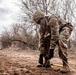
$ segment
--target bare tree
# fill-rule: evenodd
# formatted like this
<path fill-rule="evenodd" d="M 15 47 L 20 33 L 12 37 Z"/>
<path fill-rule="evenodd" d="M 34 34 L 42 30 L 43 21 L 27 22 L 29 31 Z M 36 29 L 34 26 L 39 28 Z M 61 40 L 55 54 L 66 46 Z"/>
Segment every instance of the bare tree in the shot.
<path fill-rule="evenodd" d="M 75 0 L 71 1 L 73 0 L 63 0 L 65 1 L 61 0 L 57 1 L 58 0 L 21 0 L 22 2 L 22 7 L 21 8 L 25 15 L 26 16 L 23 15 L 25 21 L 31 21 L 31 17 L 33 13 L 37 10 L 39 10 L 43 12 L 47 15 L 48 14 L 58 14 L 62 17 L 68 21 L 74 22 L 72 21 L 75 20 L 76 16 L 75 15 L 75 11 L 76 5 Z"/>
<path fill-rule="evenodd" d="M 32 35 L 35 35 L 33 37 L 37 38 L 37 42 L 38 40 L 38 26 L 32 23 L 32 18 L 31 18 L 33 13 L 37 10 L 43 11 L 42 12 L 46 15 L 57 14 L 61 16 L 61 17 L 65 19 L 69 22 L 71 22 L 74 26 L 76 24 L 75 19 L 76 21 L 75 17 L 76 19 L 75 11 L 76 5 L 75 0 L 71 1 L 73 0 L 63 0 L 65 1 L 61 0 L 21 0 L 21 4 L 20 7 L 22 12 L 21 17 L 22 15 L 22 20 L 24 20 L 24 24 L 22 24 L 19 28 L 19 29 L 16 28 L 14 26 L 13 30 L 15 28 L 15 31 L 16 32 L 14 32 L 17 37 L 17 35 L 21 35 L 19 38 L 23 39 L 24 42 L 26 38 L 27 40 L 28 38 L 29 37 L 30 39 L 29 35 L 27 34 L 30 34 L 32 38 Z M 72 31 L 75 32 L 75 31 L 76 30 Z M 73 37 L 75 37 L 74 34 Z M 28 37 L 26 37 L 27 35 Z M 24 37 L 21 37 L 22 36 Z"/>
<path fill-rule="evenodd" d="M 9 30 L 5 28 L 4 29 L 4 30 L 1 35 L 0 40 L 1 45 L 1 49 L 7 48 L 11 46 L 11 35 Z"/>
<path fill-rule="evenodd" d="M 22 3 L 21 8 L 24 13 L 23 14 L 23 15 L 25 22 L 29 22 L 28 23 L 29 28 L 31 25 L 32 28 L 30 29 L 35 29 L 33 30 L 37 32 L 38 31 L 36 26 L 35 25 L 31 23 L 31 17 L 33 13 L 37 10 L 39 10 L 45 13 L 46 15 L 51 14 L 57 14 L 64 18 L 65 19 L 69 22 L 72 22 L 73 26 L 76 22 L 75 23 L 76 17 L 75 13 L 76 7 L 76 5 L 75 0 L 71 1 L 73 0 L 21 0 Z M 34 28 L 32 27 L 35 26 Z"/>

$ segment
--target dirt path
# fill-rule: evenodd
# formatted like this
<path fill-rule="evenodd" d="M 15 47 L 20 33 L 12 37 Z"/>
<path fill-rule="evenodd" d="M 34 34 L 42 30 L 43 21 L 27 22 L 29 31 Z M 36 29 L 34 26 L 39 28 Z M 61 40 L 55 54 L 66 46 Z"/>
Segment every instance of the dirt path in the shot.
<path fill-rule="evenodd" d="M 0 50 L 0 75 L 76 75 L 76 73 L 73 71 L 76 71 L 76 58 L 72 57 L 72 54 L 69 58 L 69 63 L 71 71 L 71 72 L 65 74 L 60 72 L 61 71 L 55 71 L 53 70 L 57 68 L 58 70 L 58 67 L 54 66 L 51 67 L 53 68 L 37 68 L 36 66 L 38 63 L 38 56 L 39 52 L 37 51 L 23 51 L 15 48 L 14 50 L 14 48 L 12 49 Z M 61 64 L 62 63 L 60 59 L 55 57 L 56 58 L 53 58 L 50 62 L 54 64 Z"/>

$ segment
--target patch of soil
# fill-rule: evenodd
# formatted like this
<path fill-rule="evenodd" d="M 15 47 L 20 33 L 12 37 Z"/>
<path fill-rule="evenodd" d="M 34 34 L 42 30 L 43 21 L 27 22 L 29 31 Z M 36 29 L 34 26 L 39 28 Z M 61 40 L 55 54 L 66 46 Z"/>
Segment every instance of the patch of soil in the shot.
<path fill-rule="evenodd" d="M 76 75 L 76 74 L 73 70 L 73 68 L 76 72 L 76 63 L 75 65 L 76 60 L 75 59 L 71 59 L 71 57 L 69 61 L 71 67 L 73 67 L 71 69 L 72 71 L 68 73 L 62 73 L 58 70 L 56 70 L 60 68 L 56 66 L 52 66 L 51 68 L 45 68 L 43 67 L 39 68 L 35 66 L 38 64 L 38 58 L 39 52 L 37 51 L 24 51 L 20 50 L 16 49 L 18 50 L 14 49 L 7 49 L 5 50 L 0 50 L 0 75 Z M 55 58 L 50 61 L 50 62 L 55 63 L 61 64 L 61 62 L 59 58 Z"/>

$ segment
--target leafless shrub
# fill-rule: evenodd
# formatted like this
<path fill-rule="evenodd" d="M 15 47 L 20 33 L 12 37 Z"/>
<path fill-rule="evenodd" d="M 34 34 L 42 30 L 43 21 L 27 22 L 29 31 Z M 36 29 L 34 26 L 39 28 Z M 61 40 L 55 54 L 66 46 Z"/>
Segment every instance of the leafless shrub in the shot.
<path fill-rule="evenodd" d="M 24 48 L 28 47 L 35 50 L 36 48 L 37 50 L 38 39 L 35 34 L 34 36 L 30 30 L 29 32 L 26 26 L 26 25 L 15 24 L 13 25 L 11 31 L 12 29 L 12 41 L 14 45 L 16 43 L 18 47 L 20 47 L 24 49 Z M 35 39 L 35 40 L 34 41 L 34 39 Z"/>
<path fill-rule="evenodd" d="M 7 48 L 11 46 L 11 37 L 8 31 L 5 29 L 5 30 L 2 34 L 0 38 L 0 40 L 2 48 L 1 49 Z"/>
<path fill-rule="evenodd" d="M 38 39 L 36 35 L 33 35 L 31 31 L 28 31 L 27 27 L 26 26 L 26 25 L 17 24 L 13 24 L 10 30 L 10 32 L 6 29 L 4 29 L 4 31 L 1 36 L 0 40 L 2 47 L 2 49 L 5 48 L 9 47 L 13 45 L 14 46 L 19 47 L 23 49 L 26 49 L 27 47 L 31 49 L 36 50 L 37 49 Z"/>

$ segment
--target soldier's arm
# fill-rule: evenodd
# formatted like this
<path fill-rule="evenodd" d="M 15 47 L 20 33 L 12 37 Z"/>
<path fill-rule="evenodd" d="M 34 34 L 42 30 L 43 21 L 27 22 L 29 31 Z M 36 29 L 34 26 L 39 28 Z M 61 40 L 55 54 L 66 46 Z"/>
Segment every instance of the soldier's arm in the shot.
<path fill-rule="evenodd" d="M 44 47 L 44 38 L 45 32 L 42 27 L 40 27 L 39 32 L 39 48 L 42 47 Z"/>
<path fill-rule="evenodd" d="M 68 27 L 70 32 L 70 34 L 73 29 L 73 25 L 69 22 L 65 21 L 67 20 L 61 19 L 60 20 L 60 27 L 61 29 L 65 27 Z"/>
<path fill-rule="evenodd" d="M 49 21 L 49 25 L 51 30 L 51 36 L 50 45 L 50 49 L 54 49 L 56 45 L 56 43 L 59 38 L 59 26 L 57 18 L 53 18 Z"/>
<path fill-rule="evenodd" d="M 44 47 L 44 38 L 46 37 L 44 37 L 46 30 L 46 22 L 45 18 L 43 18 L 40 20 L 40 24 L 39 33 L 39 47 Z"/>

